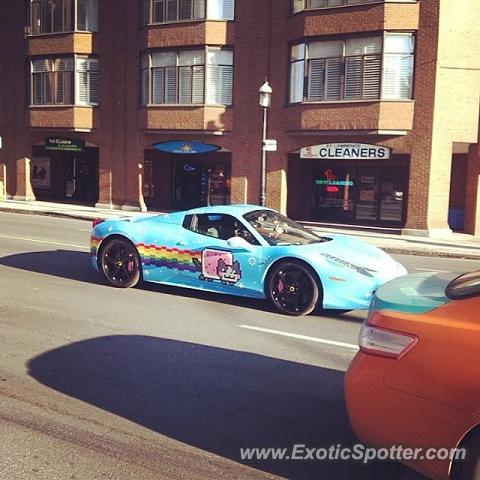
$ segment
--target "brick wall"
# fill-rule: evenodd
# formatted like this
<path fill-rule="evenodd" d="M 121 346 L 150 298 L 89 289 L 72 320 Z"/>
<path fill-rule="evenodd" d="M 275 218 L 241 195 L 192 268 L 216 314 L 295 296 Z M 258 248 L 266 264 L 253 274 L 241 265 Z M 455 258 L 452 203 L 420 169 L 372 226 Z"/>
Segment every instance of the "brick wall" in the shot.
<path fill-rule="evenodd" d="M 480 66 L 480 13 L 475 0 L 465 0 L 460 8 L 449 0 L 423 0 L 417 4 L 389 3 L 313 11 L 291 16 L 288 0 L 237 0 L 236 22 L 188 22 L 177 25 L 154 26 L 139 29 L 140 13 L 137 0 L 100 0 L 100 34 L 74 34 L 24 38 L 24 4 L 15 0 L 4 0 L 4 9 L 0 18 L 0 134 L 4 140 L 4 148 L 0 150 L 0 163 L 6 164 L 9 193 L 16 182 L 16 159 L 31 156 L 34 145 L 53 135 L 79 137 L 99 149 L 100 203 L 140 208 L 143 201 L 139 192 L 145 150 L 161 141 L 177 139 L 197 140 L 217 144 L 232 155 L 232 202 L 256 202 L 259 197 L 262 113 L 258 103 L 258 88 L 268 78 L 273 89 L 272 106 L 269 112 L 268 137 L 278 140 L 279 151 L 268 153 L 267 193 L 269 205 L 285 212 L 288 195 L 299 200 L 295 215 L 305 217 L 306 204 L 299 192 L 287 191 L 287 185 L 301 185 L 301 178 L 288 182 L 288 162 L 296 159 L 291 154 L 308 145 L 344 141 L 380 144 L 393 148 L 394 152 L 411 155 L 407 227 L 416 230 L 446 229 L 450 192 L 452 142 L 476 143 L 477 139 L 480 82 L 478 70 Z M 306 38 L 337 38 L 341 35 L 365 32 L 381 35 L 385 29 L 417 30 L 414 102 L 375 102 L 315 104 L 299 106 L 287 106 L 289 42 L 302 41 Z M 176 46 L 198 46 L 207 43 L 234 47 L 234 86 L 232 107 L 157 107 L 146 109 L 139 106 L 139 72 L 140 52 L 147 48 L 168 48 Z M 88 113 L 77 109 L 27 109 L 26 55 L 77 53 L 94 52 L 100 57 L 101 104 Z M 342 130 L 407 130 L 407 135 L 338 135 Z"/>

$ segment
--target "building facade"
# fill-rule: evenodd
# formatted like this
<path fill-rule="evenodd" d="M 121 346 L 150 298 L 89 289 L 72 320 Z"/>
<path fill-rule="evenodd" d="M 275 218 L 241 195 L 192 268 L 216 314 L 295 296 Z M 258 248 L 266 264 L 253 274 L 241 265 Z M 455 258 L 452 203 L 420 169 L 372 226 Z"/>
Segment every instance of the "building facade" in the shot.
<path fill-rule="evenodd" d="M 478 145 L 480 89 L 480 13 L 474 0 L 463 0 L 461 9 L 451 0 L 58 0 L 3 0 L 0 15 L 0 135 L 4 141 L 0 154 L 0 175 L 9 196 L 86 203 L 127 210 L 176 209 L 219 203 L 257 203 L 260 192 L 262 112 L 258 104 L 258 89 L 267 78 L 273 88 L 272 105 L 268 112 L 268 137 L 278 141 L 278 150 L 267 154 L 267 205 L 301 220 L 335 224 L 356 224 L 395 228 L 421 235 L 445 234 L 454 229 L 480 235 L 480 161 Z"/>

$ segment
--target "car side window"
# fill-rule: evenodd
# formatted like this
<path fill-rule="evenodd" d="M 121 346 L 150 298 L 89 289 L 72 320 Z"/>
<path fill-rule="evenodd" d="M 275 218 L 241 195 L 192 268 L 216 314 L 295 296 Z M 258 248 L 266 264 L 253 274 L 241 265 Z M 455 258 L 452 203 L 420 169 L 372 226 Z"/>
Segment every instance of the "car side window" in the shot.
<path fill-rule="evenodd" d="M 259 245 L 259 243 L 251 233 L 246 229 L 244 225 L 233 216 L 224 214 L 215 214 L 205 214 L 187 215 L 184 220 L 183 225 L 186 228 L 196 233 L 226 241 L 231 238 L 236 236 L 244 238 L 248 242 L 253 245 Z"/>

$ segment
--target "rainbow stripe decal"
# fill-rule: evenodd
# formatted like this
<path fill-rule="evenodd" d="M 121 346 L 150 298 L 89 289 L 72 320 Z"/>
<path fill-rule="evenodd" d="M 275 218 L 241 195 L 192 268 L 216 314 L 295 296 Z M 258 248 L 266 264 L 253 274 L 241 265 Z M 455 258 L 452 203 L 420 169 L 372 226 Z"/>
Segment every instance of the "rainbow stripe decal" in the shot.
<path fill-rule="evenodd" d="M 92 256 L 96 256 L 97 254 L 98 247 L 102 239 L 101 238 L 91 237 L 90 247 L 90 251 Z"/>
<path fill-rule="evenodd" d="M 201 272 L 201 252 L 195 252 L 188 250 L 182 250 L 175 248 L 169 248 L 164 246 L 148 245 L 141 243 L 136 245 L 138 251 L 142 260 L 142 264 L 148 266 L 165 267 L 171 269 L 175 269 L 193 272 Z M 195 258 L 198 262 L 193 262 Z"/>

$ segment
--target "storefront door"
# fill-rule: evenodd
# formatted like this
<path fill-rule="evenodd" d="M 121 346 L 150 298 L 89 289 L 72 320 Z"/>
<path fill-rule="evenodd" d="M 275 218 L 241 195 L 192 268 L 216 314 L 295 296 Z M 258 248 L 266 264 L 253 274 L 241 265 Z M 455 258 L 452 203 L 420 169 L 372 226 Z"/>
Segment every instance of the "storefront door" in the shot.
<path fill-rule="evenodd" d="M 377 220 L 378 214 L 379 188 L 379 169 L 359 168 L 356 184 L 356 193 L 357 199 L 355 211 L 355 219 L 359 221 L 363 221 L 369 223 Z"/>
<path fill-rule="evenodd" d="M 95 159 L 79 158 L 66 154 L 64 163 L 65 167 L 65 194 L 66 198 L 81 202 L 95 202 L 97 197 L 97 172 L 98 164 Z"/>
<path fill-rule="evenodd" d="M 404 217 L 404 202 L 406 198 L 407 172 L 404 167 L 392 167 L 388 168 L 361 166 L 353 164 L 349 166 L 338 162 L 327 164 L 321 162 L 313 168 L 313 183 L 312 218 L 325 222 L 342 224 L 391 225 L 402 224 Z"/>
<path fill-rule="evenodd" d="M 353 168 L 325 166 L 321 164 L 314 168 L 313 203 L 313 215 L 317 218 L 321 218 L 333 223 L 349 223 L 354 217 L 355 205 L 354 200 L 355 172 Z"/>
<path fill-rule="evenodd" d="M 172 196 L 172 205 L 176 208 L 192 208 L 202 206 L 223 204 L 227 203 L 227 179 L 228 177 L 225 164 L 182 159 L 174 162 L 174 182 Z"/>

